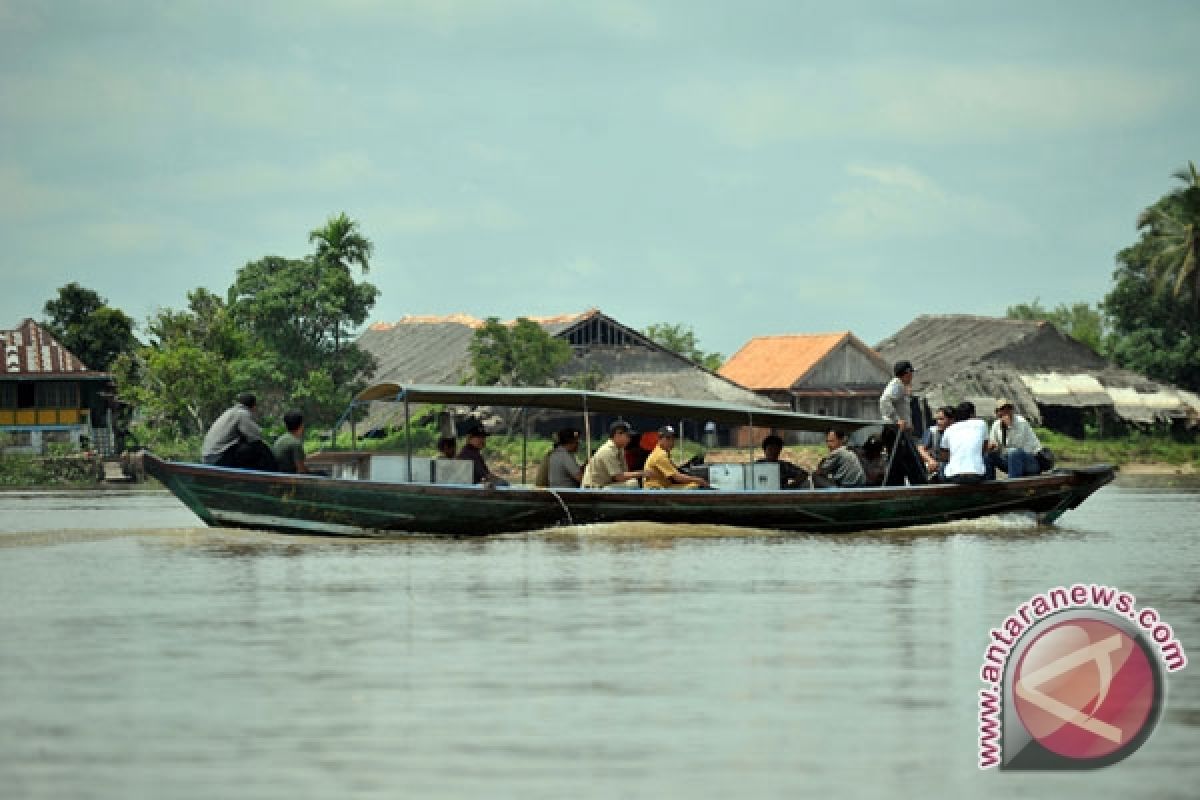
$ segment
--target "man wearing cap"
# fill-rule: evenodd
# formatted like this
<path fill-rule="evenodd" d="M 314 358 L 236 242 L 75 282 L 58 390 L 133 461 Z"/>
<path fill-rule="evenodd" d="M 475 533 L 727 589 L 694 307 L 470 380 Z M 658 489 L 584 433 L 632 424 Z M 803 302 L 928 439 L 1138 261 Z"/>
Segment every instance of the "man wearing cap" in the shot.
<path fill-rule="evenodd" d="M 482 452 L 486 443 L 487 431 L 480 423 L 473 423 L 466 433 L 466 440 L 457 458 L 471 461 L 473 465 L 473 483 L 487 483 L 494 486 L 507 486 L 508 482 L 492 473 L 484 460 Z"/>
<path fill-rule="evenodd" d="M 610 438 L 596 452 L 588 462 L 581 481 L 584 488 L 638 488 L 638 478 L 644 474 L 640 471 L 629 471 L 624 460 L 624 451 L 631 439 L 632 429 L 629 423 L 623 420 L 616 420 L 609 426 Z"/>
<path fill-rule="evenodd" d="M 1037 475 L 1042 471 L 1037 455 L 1043 448 L 1031 425 L 1023 416 L 1016 414 L 1012 403 L 1006 399 L 1000 399 L 995 406 L 996 417 L 989 432 L 987 460 L 989 465 L 1007 473 L 1009 478 L 1017 478 L 1027 475 Z"/>
<path fill-rule="evenodd" d="M 206 464 L 225 467 L 265 471 L 275 471 L 277 467 L 272 451 L 263 440 L 261 430 L 255 418 L 256 396 L 248 391 L 237 395 L 235 404 L 220 415 L 207 432 L 202 444 L 202 461 Z"/>
<path fill-rule="evenodd" d="M 889 462 L 891 466 L 885 479 L 886 485 L 903 485 L 905 476 L 910 484 L 924 484 L 928 482 L 928 474 L 922 463 L 911 437 L 914 431 L 910 399 L 911 395 L 911 386 L 915 372 L 912 363 L 901 359 L 894 364 L 894 377 L 886 386 L 879 400 L 880 415 L 886 424 L 882 436 L 884 443 L 890 449 Z"/>
<path fill-rule="evenodd" d="M 647 489 L 654 489 L 708 487 L 706 479 L 681 473 L 670 458 L 670 451 L 674 446 L 677 436 L 675 429 L 668 425 L 660 428 L 658 442 L 646 461 L 644 484 Z"/>

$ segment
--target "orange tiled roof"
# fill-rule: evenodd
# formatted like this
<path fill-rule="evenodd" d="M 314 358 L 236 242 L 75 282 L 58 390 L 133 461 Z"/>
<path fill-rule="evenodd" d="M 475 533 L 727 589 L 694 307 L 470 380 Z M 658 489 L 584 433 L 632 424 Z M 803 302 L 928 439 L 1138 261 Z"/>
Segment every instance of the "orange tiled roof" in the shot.
<path fill-rule="evenodd" d="M 847 338 L 855 338 L 849 331 L 835 333 L 762 336 L 751 339 L 721 367 L 718 374 L 752 390 L 786 389 L 791 387 L 805 375 L 820 361 Z"/>

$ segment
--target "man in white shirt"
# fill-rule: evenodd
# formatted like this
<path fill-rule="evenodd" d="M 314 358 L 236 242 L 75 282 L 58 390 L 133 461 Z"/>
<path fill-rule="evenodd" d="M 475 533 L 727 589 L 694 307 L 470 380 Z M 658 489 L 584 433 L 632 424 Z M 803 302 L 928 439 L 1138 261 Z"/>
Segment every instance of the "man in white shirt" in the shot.
<path fill-rule="evenodd" d="M 986 464 L 984 456 L 988 431 L 985 421 L 975 417 L 975 406 L 967 400 L 956 406 L 953 423 L 943 432 L 940 448 L 948 457 L 944 470 L 946 481 L 952 483 L 975 483 L 994 478 L 994 470 Z"/>
<path fill-rule="evenodd" d="M 624 458 L 624 451 L 631 439 L 632 428 L 628 422 L 618 419 L 610 425 L 610 438 L 596 452 L 588 462 L 582 478 L 583 488 L 638 488 L 638 479 L 643 476 L 644 472 L 628 470 Z"/>
<path fill-rule="evenodd" d="M 1032 427 L 1024 417 L 1016 414 L 1012 403 L 1005 398 L 996 403 L 996 419 L 993 423 L 989 435 L 987 461 L 994 468 L 1006 472 L 1010 478 L 1018 478 L 1027 475 L 1037 475 L 1042 471 L 1037 455 L 1043 448 Z"/>

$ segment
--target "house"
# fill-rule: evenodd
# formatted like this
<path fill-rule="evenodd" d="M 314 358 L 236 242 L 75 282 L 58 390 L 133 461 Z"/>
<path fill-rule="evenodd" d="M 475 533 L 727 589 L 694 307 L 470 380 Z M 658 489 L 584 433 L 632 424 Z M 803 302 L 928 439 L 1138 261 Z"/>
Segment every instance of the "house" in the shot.
<path fill-rule="evenodd" d="M 0 340 L 4 353 L 4 368 L 0 375 L 0 452 L 43 453 L 49 445 L 62 445 L 74 448 L 103 445 L 112 440 L 108 410 L 114 387 L 110 374 L 91 370 L 32 319 L 26 319 L 13 330 L 0 330 Z"/>
<path fill-rule="evenodd" d="M 547 317 L 527 317 L 551 334 L 570 343 L 574 356 L 563 372 L 562 379 L 591 372 L 601 375 L 596 389 L 618 393 L 774 407 L 772 401 L 653 342 L 644 335 L 596 309 Z M 356 340 L 359 347 L 376 357 L 378 368 L 372 379 L 376 382 L 457 384 L 467 382 L 471 373 L 470 342 L 484 321 L 461 313 L 447 316 L 407 316 L 393 323 L 375 323 Z"/>
<path fill-rule="evenodd" d="M 849 331 L 834 333 L 760 336 L 751 339 L 720 368 L 719 374 L 797 412 L 875 420 L 879 415 L 878 399 L 892 375 L 891 367 L 878 354 Z"/>
<path fill-rule="evenodd" d="M 719 374 L 777 403 L 799 412 L 862 419 L 877 419 L 879 415 L 879 397 L 892 375 L 891 367 L 871 348 L 849 331 L 832 333 L 776 335 L 755 337 L 749 341 L 721 367 Z M 823 441 L 823 437 L 803 434 L 790 434 L 794 441 Z"/>
<path fill-rule="evenodd" d="M 1192 427 L 1200 420 L 1200 396 L 1111 365 L 1092 349 L 1058 330 L 1051 322 L 960 315 L 922 315 L 875 347 L 887 361 L 909 359 L 917 369 L 912 387 L 931 407 L 971 400 L 981 415 L 992 415 L 995 400 L 1003 397 L 1013 402 L 1018 412 L 1035 424 L 1081 437 L 1089 424 L 1102 430 L 1115 424 L 1148 426 L 1158 424 Z"/>

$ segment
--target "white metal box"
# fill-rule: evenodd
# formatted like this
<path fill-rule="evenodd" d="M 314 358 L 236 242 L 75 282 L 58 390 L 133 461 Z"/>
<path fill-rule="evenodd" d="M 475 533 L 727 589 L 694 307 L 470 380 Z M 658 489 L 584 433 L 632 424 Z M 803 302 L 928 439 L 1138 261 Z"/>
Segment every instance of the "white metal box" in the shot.
<path fill-rule="evenodd" d="M 474 465 L 472 461 L 464 459 L 438 459 L 433 462 L 434 482 L 438 484 L 471 484 L 473 480 Z"/>
<path fill-rule="evenodd" d="M 743 464 L 708 464 L 709 482 L 714 489 L 730 491 L 741 491 L 745 489 L 745 470 Z"/>
<path fill-rule="evenodd" d="M 746 489 L 753 490 L 779 490 L 781 482 L 781 469 L 779 463 L 755 463 L 747 465 L 746 474 Z"/>
<path fill-rule="evenodd" d="M 412 474 L 410 478 L 408 466 L 408 455 L 388 454 L 386 455 L 373 455 L 371 459 L 370 472 L 370 480 L 381 482 L 404 483 L 412 482 L 423 483 L 434 483 L 433 458 L 412 456 Z"/>

